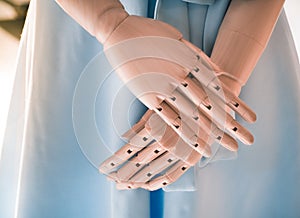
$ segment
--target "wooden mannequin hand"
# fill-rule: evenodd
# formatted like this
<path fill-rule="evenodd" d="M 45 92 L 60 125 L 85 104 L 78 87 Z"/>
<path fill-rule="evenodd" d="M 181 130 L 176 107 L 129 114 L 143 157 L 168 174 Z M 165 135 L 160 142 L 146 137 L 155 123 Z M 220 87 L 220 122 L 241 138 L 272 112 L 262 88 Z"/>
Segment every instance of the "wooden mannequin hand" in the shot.
<path fill-rule="evenodd" d="M 160 21 L 135 16 L 131 16 L 126 13 L 118 1 L 91 0 L 87 2 L 83 1 L 58 1 L 65 10 L 102 43 L 104 44 L 105 52 L 109 61 L 129 88 L 147 107 L 155 112 L 160 118 L 160 122 L 168 124 L 168 133 L 178 135 L 181 147 L 191 148 L 197 152 L 198 160 L 203 155 L 209 156 L 209 150 L 208 146 L 212 143 L 209 139 L 211 138 L 230 150 L 237 150 L 237 142 L 223 131 L 227 130 L 247 145 L 253 143 L 253 136 L 227 113 L 229 107 L 249 122 L 254 122 L 256 118 L 255 113 L 218 79 L 222 72 L 202 51 L 182 38 L 181 33 L 171 26 Z M 201 139 L 204 144 L 195 146 Z M 163 147 L 172 146 L 161 143 Z M 150 132 L 149 136 L 153 137 Z"/>
<path fill-rule="evenodd" d="M 241 88 L 246 82 L 265 47 L 271 34 L 284 2 L 285 1 L 258 1 L 244 2 L 238 0 L 233 1 L 226 15 L 224 22 L 221 27 L 219 33 L 212 55 L 212 59 L 222 67 L 230 72 L 230 74 L 226 73 L 219 74 L 219 79 L 230 88 L 236 96 L 240 94 Z M 175 155 L 173 163 L 178 162 L 155 179 L 151 179 L 154 175 L 151 167 L 146 167 L 140 170 L 140 163 L 135 167 L 135 160 L 142 161 L 141 157 L 145 157 L 148 151 L 149 158 L 154 150 L 164 152 L 164 154 L 154 162 L 154 166 L 158 161 L 161 166 L 169 166 L 170 163 L 163 160 L 166 155 L 172 155 L 172 149 L 162 149 L 167 147 L 166 142 L 170 143 L 170 140 L 164 140 L 164 143 L 158 140 L 154 144 L 148 145 L 147 149 L 140 148 L 134 153 L 138 156 L 130 161 L 118 170 L 113 173 L 113 178 L 117 183 L 119 189 L 134 188 L 141 187 L 152 190 L 166 185 L 173 182 L 189 168 L 191 162 L 186 163 L 186 158 Z M 107 174 L 111 169 L 107 165 L 110 161 L 114 161 L 117 157 L 122 159 L 124 164 L 126 158 L 121 150 L 110 158 L 100 166 L 100 170 Z M 202 149 L 197 151 L 206 157 L 210 154 L 207 142 Z M 149 180 L 145 183 L 136 179 L 143 175 L 150 175 Z M 176 144 L 188 151 L 185 142 Z M 191 155 L 194 162 L 202 156 Z M 152 159 L 145 159 L 145 163 L 151 163 Z M 215 71 L 220 72 L 217 66 L 214 66 Z M 173 135 L 168 130 L 165 135 Z M 258 22 L 261 25 L 251 25 Z M 179 154 L 186 154 L 185 151 Z M 213 62 L 209 63 L 213 66 Z"/>
<path fill-rule="evenodd" d="M 199 56 L 201 61 L 196 66 L 181 82 L 173 81 L 176 89 L 169 90 L 169 96 L 163 97 L 166 93 L 160 93 L 159 98 L 156 93 L 160 90 L 153 86 L 148 90 L 155 92 L 143 91 L 149 94 L 139 99 L 154 98 L 155 100 L 153 105 L 153 111 L 149 110 L 139 122 L 130 130 L 124 136 L 129 142 L 98 167 L 100 171 L 116 182 L 119 189 L 124 189 L 143 188 L 151 190 L 155 190 L 174 182 L 192 166 L 196 164 L 202 156 L 209 157 L 211 153 L 210 146 L 214 141 L 233 151 L 237 150 L 237 143 L 223 128 L 246 144 L 251 144 L 254 137 L 225 111 L 230 107 L 240 114 L 245 116 L 245 119 L 249 121 L 254 117 L 247 117 L 249 110 L 246 105 L 224 86 L 219 86 L 224 93 L 225 99 L 217 93 L 219 89 L 217 83 L 211 82 L 209 86 L 204 86 L 205 81 L 198 77 L 197 72 L 213 72 L 217 75 L 223 75 L 221 70 L 200 50 L 184 40 L 184 44 L 191 47 Z M 127 65 L 122 66 L 120 72 L 142 76 L 144 71 L 136 73 L 132 64 L 142 64 L 139 69 L 144 68 L 151 72 L 160 72 L 162 66 L 165 67 L 164 73 L 168 71 L 170 75 L 175 72 L 182 72 L 178 66 L 168 62 L 156 59 L 147 59 L 132 61 Z M 205 92 L 209 92 L 218 96 L 220 101 L 214 104 Z M 146 87 L 145 81 L 149 82 L 152 78 L 147 73 L 138 84 L 143 84 L 142 88 Z M 150 84 L 155 84 L 158 82 L 163 82 L 163 76 L 159 81 L 155 76 L 153 80 Z M 157 122 L 148 123 L 151 117 Z M 142 97 L 143 92 L 135 94 Z M 225 122 L 211 122 L 220 120 Z M 160 126 L 166 126 L 166 122 L 168 126 L 164 128 Z M 157 132 L 161 133 L 157 137 Z M 225 120 L 221 119 L 225 116 Z M 211 119 L 214 117 L 218 119 Z"/>
<path fill-rule="evenodd" d="M 116 182 L 118 189 L 127 189 L 142 188 L 150 190 L 155 190 L 170 184 L 178 179 L 182 175 L 192 166 L 196 164 L 202 156 L 201 153 L 205 156 L 209 156 L 211 152 L 210 147 L 205 141 L 208 139 L 202 138 L 198 138 L 198 141 L 194 143 L 195 150 L 182 140 L 175 131 L 162 120 L 154 111 L 148 110 L 139 122 L 133 126 L 134 127 L 123 136 L 130 142 L 124 146 L 99 166 L 100 171 L 108 176 L 108 178 Z"/>

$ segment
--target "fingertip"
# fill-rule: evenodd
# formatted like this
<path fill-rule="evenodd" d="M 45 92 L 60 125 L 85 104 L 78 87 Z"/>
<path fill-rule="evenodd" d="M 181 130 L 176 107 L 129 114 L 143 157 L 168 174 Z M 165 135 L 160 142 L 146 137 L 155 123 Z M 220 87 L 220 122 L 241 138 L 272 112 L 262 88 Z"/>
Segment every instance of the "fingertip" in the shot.
<path fill-rule="evenodd" d="M 257 118 L 256 113 L 252 111 L 248 112 L 246 112 L 243 116 L 246 121 L 250 123 L 252 123 L 256 122 Z"/>
<path fill-rule="evenodd" d="M 100 165 L 98 169 L 99 173 L 104 174 L 105 174 L 105 170 L 104 170 L 102 165 Z"/>
<path fill-rule="evenodd" d="M 208 158 L 211 157 L 212 153 L 211 149 L 209 145 L 206 145 L 203 150 L 203 154 L 202 155 Z"/>
<path fill-rule="evenodd" d="M 252 145 L 254 142 L 254 137 L 250 132 L 248 136 L 247 134 L 247 141 L 244 142 L 244 144 L 248 145 Z"/>
<path fill-rule="evenodd" d="M 222 146 L 223 146 L 229 150 L 232 151 L 237 151 L 239 146 L 238 147 L 238 142 L 230 136 L 226 134 L 225 133 L 221 141 Z"/>
<path fill-rule="evenodd" d="M 254 136 L 243 126 L 239 123 L 235 121 L 237 120 L 232 120 L 232 122 L 230 124 L 233 126 L 230 129 L 230 133 L 237 137 L 241 142 L 247 145 L 249 145 L 253 144 L 254 140 Z"/>

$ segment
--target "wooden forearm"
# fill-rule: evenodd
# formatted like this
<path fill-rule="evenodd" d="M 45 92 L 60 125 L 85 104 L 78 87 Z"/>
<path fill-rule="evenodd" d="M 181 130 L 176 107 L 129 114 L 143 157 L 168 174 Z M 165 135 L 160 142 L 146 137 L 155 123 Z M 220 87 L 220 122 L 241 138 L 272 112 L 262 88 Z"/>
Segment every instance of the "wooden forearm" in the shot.
<path fill-rule="evenodd" d="M 236 79 L 231 79 L 227 76 L 223 76 L 222 80 L 229 86 L 229 85 L 234 88 L 237 95 L 240 91 L 240 89 L 247 81 L 256 64 L 264 50 L 267 44 L 279 15 L 284 3 L 284 0 L 233 0 L 230 5 L 219 31 L 217 39 L 211 57 L 212 61 L 219 65 L 221 69 L 232 75 Z"/>
<path fill-rule="evenodd" d="M 113 31 L 128 15 L 124 9 L 122 4 L 117 0 L 56 0 L 57 3 L 74 19 L 82 26 L 91 34 L 95 36 L 103 44 L 105 41 Z"/>

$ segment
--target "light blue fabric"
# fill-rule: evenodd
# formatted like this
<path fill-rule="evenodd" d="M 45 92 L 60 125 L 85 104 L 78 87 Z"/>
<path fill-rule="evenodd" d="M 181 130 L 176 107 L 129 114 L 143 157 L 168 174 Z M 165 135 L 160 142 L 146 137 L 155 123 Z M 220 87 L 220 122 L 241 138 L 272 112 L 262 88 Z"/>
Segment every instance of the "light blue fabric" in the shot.
<path fill-rule="evenodd" d="M 201 4 L 206 5 L 210 5 L 214 4 L 215 0 L 184 0 L 182 1 L 193 3 Z"/>
<path fill-rule="evenodd" d="M 213 163 L 198 171 L 198 192 L 171 192 L 165 193 L 165 217 L 187 216 L 192 217 L 237 217 L 256 217 L 260 218 L 269 217 L 300 217 L 300 192 L 299 188 L 300 182 L 300 148 L 299 144 L 300 136 L 300 112 L 299 95 L 300 91 L 299 64 L 293 41 L 285 15 L 282 13 L 267 48 L 255 69 L 247 85 L 242 92 L 242 98 L 257 112 L 258 120 L 254 125 L 248 125 L 244 123 L 253 133 L 255 137 L 255 144 L 250 147 L 240 144 L 237 160 Z"/>
<path fill-rule="evenodd" d="M 21 46 L 18 69 L 14 87 L 14 95 L 12 101 L 1 164 L 0 185 L 1 211 L 0 217 L 14 217 L 16 207 L 18 212 L 18 217 L 38 218 L 43 217 L 63 217 L 149 217 L 149 192 L 139 190 L 131 192 L 125 191 L 121 192 L 116 190 L 113 183 L 109 182 L 87 161 L 78 144 L 74 132 L 72 120 L 72 101 L 76 84 L 83 70 L 93 57 L 101 51 L 101 45 L 67 15 L 60 8 L 54 1 L 31 1 Z M 20 187 L 17 186 L 20 177 Z M 142 12 L 147 13 L 146 9 Z"/>
<path fill-rule="evenodd" d="M 237 160 L 220 161 L 195 171 L 198 191 L 192 192 L 166 192 L 163 196 L 161 191 L 151 195 L 145 190 L 125 191 L 116 191 L 113 183 L 109 182 L 88 162 L 79 145 L 73 128 L 72 113 L 72 102 L 76 85 L 83 70 L 102 49 L 100 44 L 69 17 L 52 1 L 42 1 L 32 0 L 27 21 L 23 32 L 16 77 L 2 157 L 0 164 L 0 217 L 14 217 L 15 207 L 19 218 L 61 217 L 118 218 L 142 218 L 155 217 L 176 218 L 223 217 L 227 218 L 254 217 L 300 217 L 300 151 L 299 140 L 300 134 L 299 64 L 284 12 L 280 18 L 268 46 L 243 92 L 242 97 L 258 113 L 258 123 L 249 126 L 255 136 L 256 142 L 251 148 L 241 144 Z M 211 6 L 184 2 L 180 0 L 160 0 L 156 12 L 156 16 L 180 29 L 186 37 L 210 54 L 218 29 L 230 1 L 217 0 Z M 138 0 L 122 1 L 128 11 L 144 16 L 150 13 L 149 2 Z M 139 103 L 135 102 L 130 117 L 131 122 L 137 121 L 145 108 Z M 108 84 L 112 84 L 105 95 L 107 99 L 115 95 L 115 88 L 121 84 L 117 77 L 111 77 Z M 123 140 L 115 137 L 112 128 L 102 128 L 106 136 L 120 146 Z M 99 95 L 95 104 L 97 110 L 105 109 Z M 97 125 L 103 121 L 98 112 L 96 116 Z M 132 95 L 128 94 L 124 101 L 133 99 Z M 90 137 L 87 129 L 86 137 Z"/>

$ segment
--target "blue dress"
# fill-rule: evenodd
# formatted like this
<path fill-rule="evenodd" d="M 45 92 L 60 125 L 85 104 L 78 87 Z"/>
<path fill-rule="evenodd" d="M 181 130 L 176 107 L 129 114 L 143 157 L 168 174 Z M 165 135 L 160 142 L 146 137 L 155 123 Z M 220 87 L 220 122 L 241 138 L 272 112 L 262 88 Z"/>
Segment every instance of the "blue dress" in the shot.
<path fill-rule="evenodd" d="M 173 191 L 167 192 L 163 191 L 149 192 L 144 190 L 118 191 L 112 182 L 107 181 L 90 162 L 90 157 L 80 145 L 78 137 L 75 133 L 73 104 L 75 92 L 82 73 L 93 68 L 90 63 L 102 50 L 102 46 L 75 22 L 53 1 L 42 1 L 32 0 L 30 6 L 20 45 L 15 82 L 0 165 L 0 217 L 37 218 L 64 218 L 69 217 L 110 218 L 139 218 L 224 217 L 228 218 L 253 217 L 300 217 L 300 148 L 299 144 L 300 134 L 299 63 L 285 14 L 282 12 L 267 48 L 242 92 L 241 97 L 257 112 L 258 120 L 254 125 L 248 126 L 255 136 L 255 144 L 250 147 L 241 144 L 236 159 L 228 161 L 218 161 L 204 166 L 197 166 L 192 177 L 196 183 L 194 191 L 184 191 L 186 185 L 182 183 Z M 226 0 L 160 0 L 156 2 L 151 0 L 123 0 L 125 7 L 132 14 L 155 17 L 171 24 L 180 30 L 186 38 L 204 50 L 207 54 L 211 53 L 218 30 L 230 2 Z M 110 125 L 109 117 L 103 117 L 109 108 L 104 106 L 113 104 L 112 100 L 122 83 L 115 75 L 107 79 L 102 92 L 95 97 L 95 123 L 107 142 L 121 146 L 123 142 Z M 135 100 L 129 108 L 119 108 L 122 114 L 130 113 L 124 120 L 119 120 L 121 126 L 126 127 L 139 119 L 146 108 Z M 90 129 L 86 128 L 82 137 L 93 142 Z M 129 93 L 122 99 L 126 105 L 134 100 L 133 96 Z M 86 88 L 93 87 L 92 79 Z M 103 76 L 100 71 L 96 73 L 99 77 Z"/>

